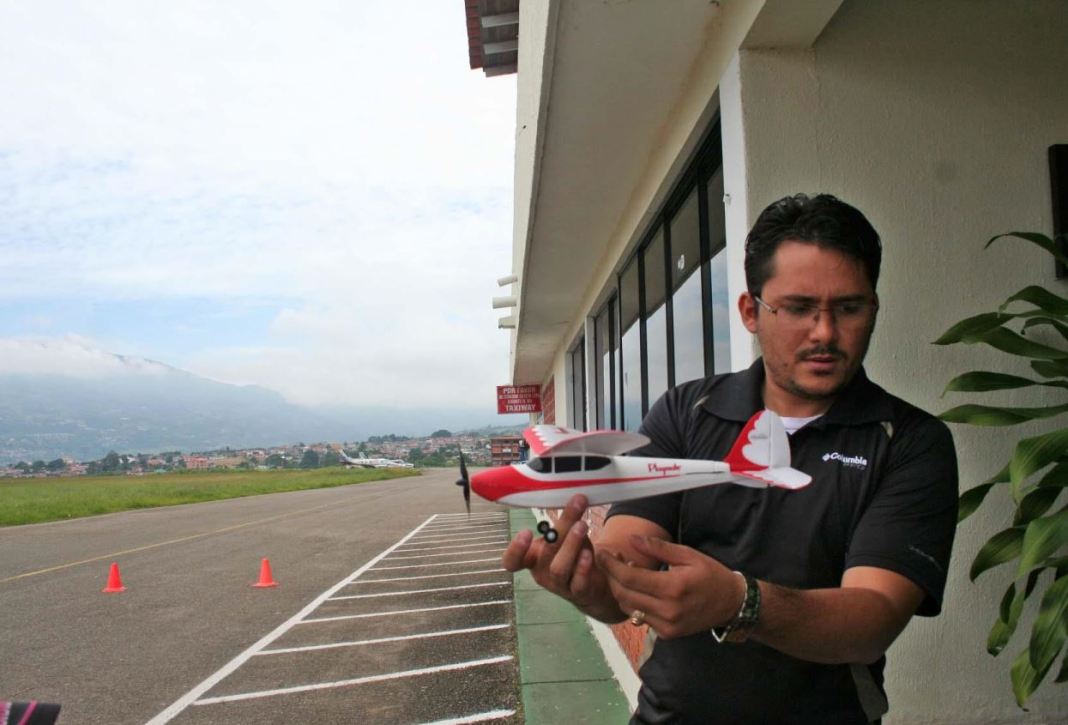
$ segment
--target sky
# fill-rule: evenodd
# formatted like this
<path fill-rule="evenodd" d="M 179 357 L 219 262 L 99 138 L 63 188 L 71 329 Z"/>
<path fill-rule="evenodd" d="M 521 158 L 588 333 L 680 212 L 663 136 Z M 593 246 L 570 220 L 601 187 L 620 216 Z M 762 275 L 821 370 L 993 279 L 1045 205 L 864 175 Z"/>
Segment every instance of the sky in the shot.
<path fill-rule="evenodd" d="M 368 0 L 283 2 L 274 0 L 201 2 L 10 0 L 0 6 L 0 348 L 23 352 L 0 357 L 0 373 L 34 364 L 32 356 L 75 347 L 151 359 L 223 382 L 263 385 L 302 405 L 382 405 L 495 410 L 495 387 L 508 381 L 508 333 L 497 328 L 496 279 L 511 273 L 515 76 L 489 78 L 469 67 L 462 1 L 416 0 L 399 5 Z M 40 366 L 75 372 L 80 356 L 60 353 Z"/>

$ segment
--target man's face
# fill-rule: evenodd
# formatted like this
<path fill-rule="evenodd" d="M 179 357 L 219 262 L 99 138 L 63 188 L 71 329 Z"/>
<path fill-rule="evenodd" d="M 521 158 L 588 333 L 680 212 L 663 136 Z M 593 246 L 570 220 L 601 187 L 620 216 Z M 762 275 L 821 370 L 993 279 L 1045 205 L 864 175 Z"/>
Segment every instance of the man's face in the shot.
<path fill-rule="evenodd" d="M 758 297 L 780 312 L 774 314 L 747 293 L 742 295 L 739 305 L 744 325 L 759 338 L 767 373 L 765 403 L 772 399 L 783 409 L 777 412 L 787 415 L 807 415 L 813 403 L 829 405 L 833 398 L 853 377 L 863 362 L 875 323 L 874 309 L 858 318 L 832 314 L 827 308 L 850 303 L 874 304 L 877 300 L 862 264 L 851 257 L 810 243 L 787 241 L 780 245 L 772 259 L 772 274 Z M 819 313 L 801 317 L 787 315 L 787 309 L 803 309 L 806 305 L 824 308 Z"/>

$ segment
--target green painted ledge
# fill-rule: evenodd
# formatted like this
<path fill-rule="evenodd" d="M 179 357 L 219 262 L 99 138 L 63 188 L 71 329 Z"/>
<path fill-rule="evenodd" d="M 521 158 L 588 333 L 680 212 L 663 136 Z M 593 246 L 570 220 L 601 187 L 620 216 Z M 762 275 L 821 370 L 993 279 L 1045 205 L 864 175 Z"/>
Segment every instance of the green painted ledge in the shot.
<path fill-rule="evenodd" d="M 564 722 L 612 725 L 626 723 L 630 720 L 629 706 L 591 631 L 584 615 L 568 603 L 538 586 L 526 570 L 513 575 L 520 668 L 521 694 L 526 724 L 531 725 L 557 725 Z M 520 530 L 535 527 L 536 519 L 528 510 L 514 509 L 510 511 L 510 527 L 513 535 Z"/>

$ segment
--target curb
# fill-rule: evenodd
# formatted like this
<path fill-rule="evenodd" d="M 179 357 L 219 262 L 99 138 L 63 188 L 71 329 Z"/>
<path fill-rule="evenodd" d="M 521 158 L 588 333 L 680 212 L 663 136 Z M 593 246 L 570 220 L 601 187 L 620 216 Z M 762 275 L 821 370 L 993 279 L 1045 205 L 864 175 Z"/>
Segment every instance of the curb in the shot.
<path fill-rule="evenodd" d="M 537 585 L 527 570 L 513 574 L 516 624 L 519 654 L 521 695 L 526 723 L 536 725 L 565 722 L 572 723 L 627 723 L 630 718 L 630 707 L 584 615 L 567 602 Z M 536 518 L 527 510 L 512 509 L 509 513 L 511 534 L 536 525 Z"/>

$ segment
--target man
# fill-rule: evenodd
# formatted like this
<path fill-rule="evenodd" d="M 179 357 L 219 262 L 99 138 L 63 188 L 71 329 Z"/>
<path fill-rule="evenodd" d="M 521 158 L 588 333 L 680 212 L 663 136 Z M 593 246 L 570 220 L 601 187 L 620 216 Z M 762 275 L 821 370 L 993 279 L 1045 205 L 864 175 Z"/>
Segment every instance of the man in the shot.
<path fill-rule="evenodd" d="M 870 383 L 861 367 L 876 322 L 881 245 L 877 234 L 860 211 L 832 196 L 793 196 L 777 201 L 762 212 L 746 240 L 746 290 L 737 303 L 745 326 L 760 342 L 763 356 L 748 370 L 683 384 L 663 396 L 648 413 L 640 429 L 652 440 L 640 455 L 723 460 L 748 417 L 764 407 L 781 415 L 791 436 L 792 466 L 813 475 L 812 484 L 798 492 L 724 485 L 614 505 L 595 548 L 588 539 L 582 497 L 573 498 L 556 525 L 561 540 L 552 545 L 526 531 L 517 535 L 503 555 L 508 570 L 530 569 L 536 581 L 602 621 L 646 623 L 659 635 L 653 653 L 640 671 L 643 685 L 633 723 L 786 722 L 852 723 L 876 721 L 888 709 L 882 685 L 883 654 L 915 613 L 931 617 L 939 612 L 956 519 L 957 471 L 952 439 L 945 424 Z"/>

